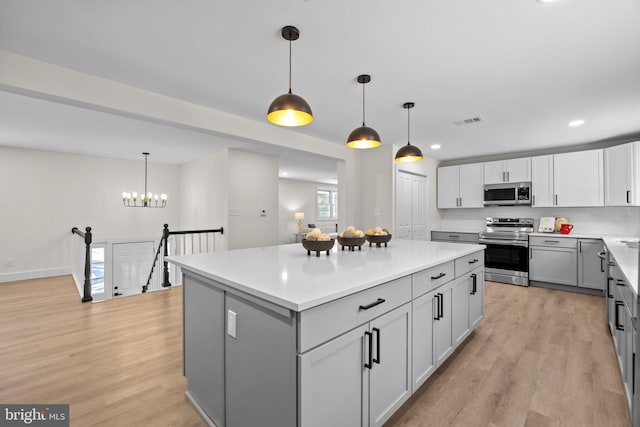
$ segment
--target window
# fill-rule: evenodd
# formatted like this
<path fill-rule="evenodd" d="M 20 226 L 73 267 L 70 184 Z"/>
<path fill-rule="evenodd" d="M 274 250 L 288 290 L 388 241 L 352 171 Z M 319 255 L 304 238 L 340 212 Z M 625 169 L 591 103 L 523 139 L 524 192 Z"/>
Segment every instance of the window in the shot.
<path fill-rule="evenodd" d="M 336 190 L 326 190 L 318 189 L 317 192 L 316 217 L 317 220 L 328 220 L 337 219 L 337 207 L 338 199 Z"/>

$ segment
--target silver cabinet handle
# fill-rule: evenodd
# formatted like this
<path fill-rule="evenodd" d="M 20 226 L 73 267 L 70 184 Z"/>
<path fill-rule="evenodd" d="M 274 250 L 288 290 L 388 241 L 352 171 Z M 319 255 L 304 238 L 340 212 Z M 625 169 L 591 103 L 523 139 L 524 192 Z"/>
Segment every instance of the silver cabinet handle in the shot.
<path fill-rule="evenodd" d="M 579 253 L 582 253 L 582 241 L 579 241 L 578 243 L 579 249 Z"/>
<path fill-rule="evenodd" d="M 509 183 L 510 179 L 510 173 L 511 172 L 507 171 L 507 180 Z"/>
<path fill-rule="evenodd" d="M 532 198 L 532 205 L 535 206 L 535 195 L 533 195 Z"/>
<path fill-rule="evenodd" d="M 532 250 L 534 248 L 530 247 L 529 250 L 529 257 L 531 260 L 533 256 L 531 255 L 533 255 Z"/>
<path fill-rule="evenodd" d="M 556 193 L 554 196 L 554 205 L 557 205 L 558 203 L 558 197 Z"/>

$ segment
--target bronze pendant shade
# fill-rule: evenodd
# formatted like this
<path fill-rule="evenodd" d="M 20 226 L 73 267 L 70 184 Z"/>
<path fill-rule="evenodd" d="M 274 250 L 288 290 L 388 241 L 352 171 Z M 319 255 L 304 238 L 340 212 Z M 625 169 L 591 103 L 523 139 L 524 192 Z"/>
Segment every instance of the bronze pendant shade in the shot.
<path fill-rule="evenodd" d="M 347 141 L 347 146 L 351 148 L 364 149 L 374 148 L 381 145 L 381 139 L 376 130 L 365 125 L 365 92 L 364 85 L 370 82 L 371 78 L 370 75 L 359 75 L 356 80 L 363 85 L 363 121 L 362 125 L 351 132 Z"/>
<path fill-rule="evenodd" d="M 307 125 L 313 121 L 313 116 L 312 111 L 308 103 L 301 97 L 292 93 L 291 88 L 291 42 L 298 39 L 300 34 L 298 29 L 293 26 L 284 26 L 281 33 L 284 39 L 289 41 L 289 88 L 288 93 L 281 95 L 274 99 L 268 109 L 267 115 L 267 119 L 271 122 L 277 125 L 291 127 Z"/>
<path fill-rule="evenodd" d="M 408 140 L 407 144 L 398 150 L 395 156 L 395 162 L 412 162 L 419 161 L 423 159 L 423 155 L 421 151 L 417 146 L 411 145 L 409 141 L 410 129 L 410 117 L 409 113 L 411 108 L 412 108 L 416 105 L 412 102 L 407 102 L 403 104 L 403 108 L 407 109 L 408 117 Z"/>

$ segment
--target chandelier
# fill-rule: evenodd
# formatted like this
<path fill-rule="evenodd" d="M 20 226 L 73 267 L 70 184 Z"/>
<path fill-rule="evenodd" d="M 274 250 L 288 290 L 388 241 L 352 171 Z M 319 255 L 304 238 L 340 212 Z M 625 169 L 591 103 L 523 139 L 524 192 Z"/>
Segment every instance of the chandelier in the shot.
<path fill-rule="evenodd" d="M 147 191 L 147 159 L 149 154 L 147 151 L 142 153 L 145 157 L 145 173 L 144 192 L 139 194 L 136 192 L 123 192 L 122 197 L 123 205 L 126 207 L 137 207 L 158 208 L 162 208 L 166 207 L 167 201 L 167 195 L 163 193 L 159 195 Z"/>

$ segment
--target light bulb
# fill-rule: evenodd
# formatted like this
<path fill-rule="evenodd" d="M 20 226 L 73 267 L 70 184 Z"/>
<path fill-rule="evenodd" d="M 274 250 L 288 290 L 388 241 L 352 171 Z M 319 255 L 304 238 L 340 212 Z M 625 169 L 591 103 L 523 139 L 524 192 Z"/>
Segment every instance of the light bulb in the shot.
<path fill-rule="evenodd" d="M 137 195 L 139 195 L 135 192 L 132 193 L 132 194 L 134 201 L 137 199 Z"/>

